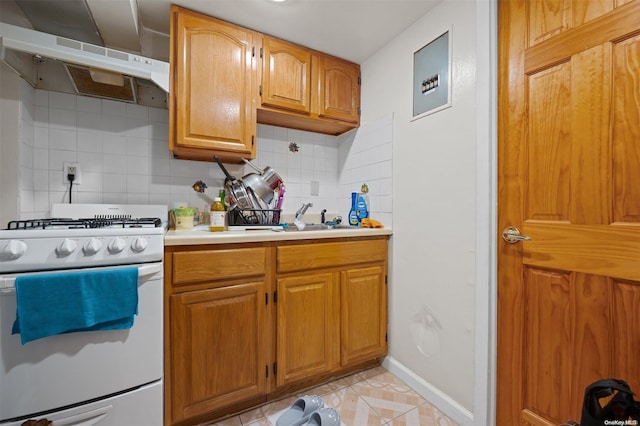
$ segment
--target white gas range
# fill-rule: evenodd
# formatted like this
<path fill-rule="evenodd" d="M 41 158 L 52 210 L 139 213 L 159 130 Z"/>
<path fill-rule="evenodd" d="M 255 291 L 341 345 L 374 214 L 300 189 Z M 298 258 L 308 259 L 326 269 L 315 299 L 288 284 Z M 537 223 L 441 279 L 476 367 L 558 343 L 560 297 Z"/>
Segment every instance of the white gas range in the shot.
<path fill-rule="evenodd" d="M 162 383 L 163 365 L 163 242 L 167 227 L 167 207 L 131 205 L 77 205 L 62 204 L 53 206 L 50 219 L 10 222 L 5 230 L 0 230 L 0 426 L 18 426 L 31 419 L 52 421 L 55 425 L 88 424 L 104 426 L 136 425 L 162 425 L 163 413 Z M 100 285 L 117 287 L 114 277 L 125 271 L 133 274 L 132 289 L 137 292 L 137 313 L 130 328 L 72 330 L 22 343 L 20 334 L 14 334 L 22 285 L 35 278 L 39 283 L 61 286 L 56 297 L 65 297 L 66 285 L 78 279 L 101 277 Z M 56 307 L 44 304 L 40 311 L 52 310 Z"/>
<path fill-rule="evenodd" d="M 51 213 L 52 218 L 15 221 L 9 222 L 6 230 L 0 230 L 0 273 L 15 272 L 31 272 L 43 270 L 50 270 L 161 261 L 163 256 L 163 240 L 167 227 L 167 206 L 148 205 L 54 204 Z"/>

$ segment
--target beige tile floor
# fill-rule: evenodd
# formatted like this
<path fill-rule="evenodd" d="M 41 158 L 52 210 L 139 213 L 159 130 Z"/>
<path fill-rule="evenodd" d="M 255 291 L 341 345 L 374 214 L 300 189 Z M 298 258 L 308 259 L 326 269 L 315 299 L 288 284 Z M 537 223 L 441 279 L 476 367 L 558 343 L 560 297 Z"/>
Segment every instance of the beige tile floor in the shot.
<path fill-rule="evenodd" d="M 301 395 L 320 395 L 326 406 L 335 408 L 340 413 L 342 426 L 366 426 L 370 425 L 381 426 L 456 426 L 458 425 L 397 378 L 382 367 L 377 367 L 324 384 L 291 397 L 275 401 L 263 406 L 206 426 L 274 426 L 278 417 Z"/>

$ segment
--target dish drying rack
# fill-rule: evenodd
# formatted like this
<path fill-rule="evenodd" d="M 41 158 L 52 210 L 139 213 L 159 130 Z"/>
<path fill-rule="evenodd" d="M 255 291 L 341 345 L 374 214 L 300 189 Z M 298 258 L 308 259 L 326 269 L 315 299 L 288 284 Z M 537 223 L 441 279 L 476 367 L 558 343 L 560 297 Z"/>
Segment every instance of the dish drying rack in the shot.
<path fill-rule="evenodd" d="M 227 212 L 229 227 L 270 227 L 279 225 L 280 221 L 281 209 L 243 209 L 236 207 Z"/>

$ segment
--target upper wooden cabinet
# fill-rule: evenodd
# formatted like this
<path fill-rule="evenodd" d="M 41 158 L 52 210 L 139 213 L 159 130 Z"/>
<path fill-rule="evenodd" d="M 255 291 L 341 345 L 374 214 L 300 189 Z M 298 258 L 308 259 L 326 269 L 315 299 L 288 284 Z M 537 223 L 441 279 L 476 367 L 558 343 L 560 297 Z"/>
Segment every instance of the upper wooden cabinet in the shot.
<path fill-rule="evenodd" d="M 265 36 L 262 43 L 262 59 L 261 105 L 267 107 L 281 108 L 302 113 L 310 113 L 311 103 L 311 53 L 308 49 L 280 40 Z"/>
<path fill-rule="evenodd" d="M 169 102 L 169 148 L 176 157 L 183 158 L 213 160 L 213 155 L 218 154 L 223 160 L 238 161 L 242 158 L 255 158 L 257 75 L 254 41 L 260 37 L 252 31 L 172 5 L 171 10 L 171 42 L 170 46 L 171 68 L 171 82 Z"/>
<path fill-rule="evenodd" d="M 359 126 L 360 116 L 360 69 L 359 65 L 297 45 L 267 36 L 263 36 L 260 101 L 256 120 L 261 123 L 334 135 L 340 134 Z"/>
<path fill-rule="evenodd" d="M 318 115 L 321 117 L 339 120 L 350 123 L 359 124 L 360 114 L 360 69 L 359 65 L 336 58 L 325 55 L 315 55 L 313 60 L 318 62 L 318 82 L 317 86 L 318 98 Z"/>
<path fill-rule="evenodd" d="M 180 158 L 212 161 L 216 154 L 225 162 L 240 162 L 242 158 L 256 158 L 256 122 L 260 123 L 333 135 L 341 134 L 359 126 L 360 116 L 360 69 L 359 65 L 176 6 L 172 4 L 170 44 L 171 80 L 169 99 L 169 149 L 176 158 Z"/>

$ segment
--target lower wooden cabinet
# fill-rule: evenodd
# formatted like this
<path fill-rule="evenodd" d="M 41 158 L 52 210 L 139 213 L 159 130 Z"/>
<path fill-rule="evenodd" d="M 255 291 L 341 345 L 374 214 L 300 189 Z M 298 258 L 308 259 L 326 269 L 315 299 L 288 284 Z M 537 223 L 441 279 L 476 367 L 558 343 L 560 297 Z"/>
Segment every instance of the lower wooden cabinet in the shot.
<path fill-rule="evenodd" d="M 387 302 L 386 269 L 384 264 L 336 271 L 330 270 L 315 273 L 299 274 L 277 280 L 277 366 L 276 387 L 286 386 L 292 383 L 328 373 L 384 356 L 387 352 Z"/>
<path fill-rule="evenodd" d="M 171 323 L 172 393 L 172 410 L 174 419 L 178 420 L 204 414 L 216 408 L 230 405 L 265 394 L 267 381 L 265 371 L 267 353 L 266 348 L 267 329 L 266 324 L 265 285 L 263 281 L 256 281 L 219 288 L 186 292 L 170 296 Z"/>
<path fill-rule="evenodd" d="M 331 371 L 336 363 L 335 348 L 339 340 L 339 325 L 336 320 L 339 310 L 334 274 L 329 272 L 308 274 L 278 279 L 277 284 L 277 366 L 276 385 L 281 386 Z"/>
<path fill-rule="evenodd" d="M 248 401 L 265 401 L 269 383 L 266 369 L 272 357 L 268 346 L 273 329 L 270 308 L 265 298 L 271 287 L 268 271 L 273 249 L 264 244 L 240 245 L 172 246 L 165 249 L 165 424 L 194 424 L 210 415 L 222 415 L 225 409 L 240 406 Z"/>
<path fill-rule="evenodd" d="M 374 362 L 387 354 L 387 236 L 364 239 L 325 240 L 186 246 L 167 246 L 165 254 L 165 425 L 186 425 L 202 423 L 314 384 Z"/>
<path fill-rule="evenodd" d="M 387 298 L 386 271 L 383 264 L 370 267 L 351 269 L 341 272 L 340 292 L 341 306 L 341 363 L 343 367 L 386 355 L 387 351 Z"/>

